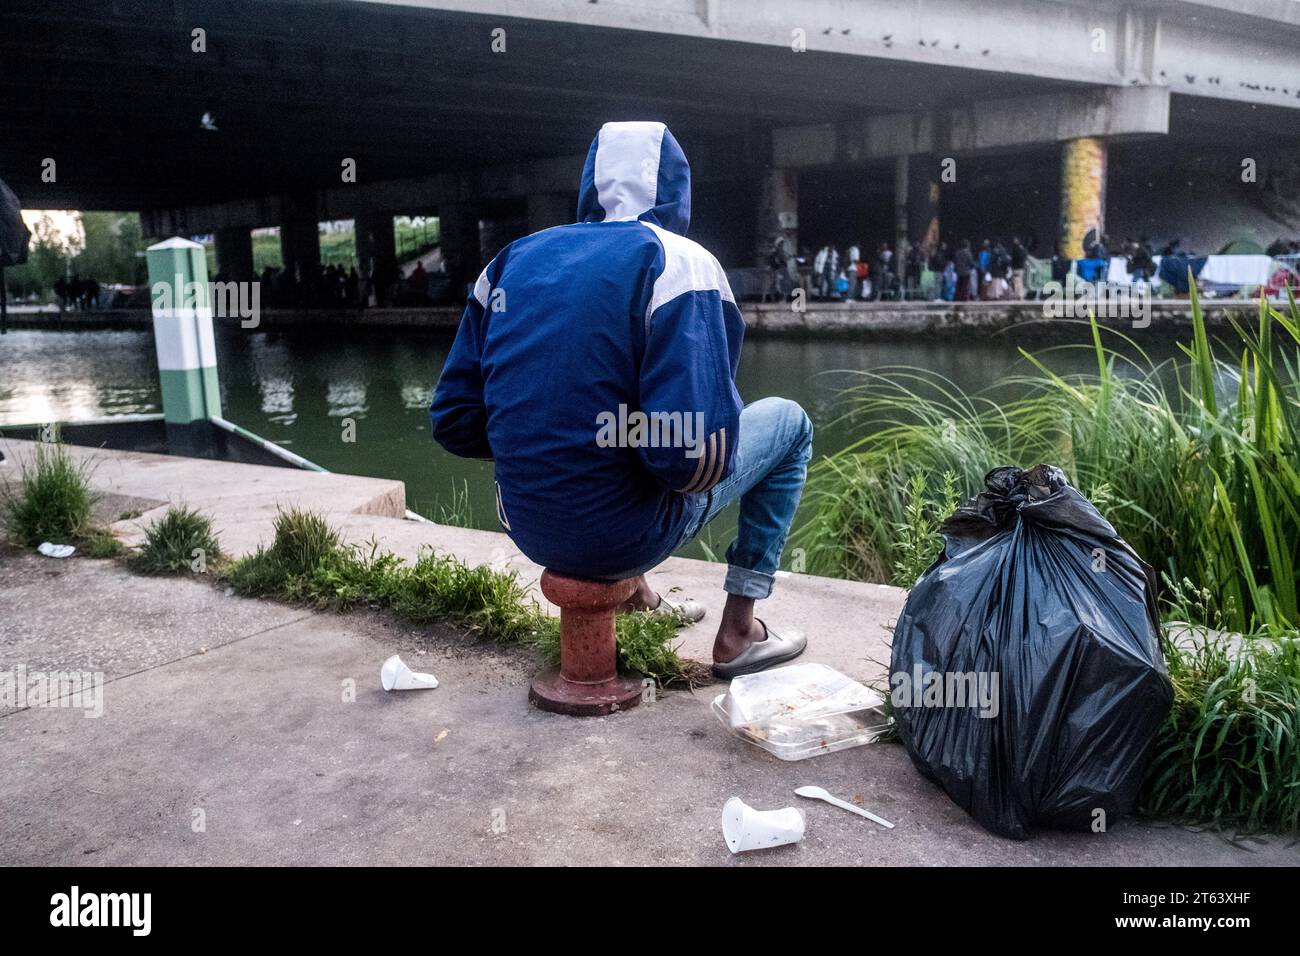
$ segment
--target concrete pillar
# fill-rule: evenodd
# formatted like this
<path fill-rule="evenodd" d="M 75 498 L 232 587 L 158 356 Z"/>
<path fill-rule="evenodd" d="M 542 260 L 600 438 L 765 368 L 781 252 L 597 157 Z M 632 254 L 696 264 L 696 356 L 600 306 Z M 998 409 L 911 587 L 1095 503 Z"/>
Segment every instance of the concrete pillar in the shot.
<path fill-rule="evenodd" d="M 204 456 L 211 453 L 212 434 L 209 418 L 222 416 L 205 251 L 200 244 L 177 237 L 150 246 L 146 252 L 163 411 L 170 449 L 175 453 Z"/>
<path fill-rule="evenodd" d="M 280 236 L 282 255 L 285 270 L 290 275 L 301 281 L 316 273 L 320 264 L 319 222 L 314 196 L 288 198 L 282 202 L 282 220 L 280 224 Z"/>
<path fill-rule="evenodd" d="M 792 256 L 798 253 L 798 170 L 785 168 L 770 168 L 763 171 L 757 228 L 758 247 L 756 251 L 759 265 L 766 267 L 773 242 L 778 236 L 786 239 L 786 251 Z"/>
<path fill-rule="evenodd" d="M 535 193 L 527 196 L 527 229 L 530 234 L 554 226 L 572 223 L 576 218 L 576 200 L 567 193 Z"/>
<path fill-rule="evenodd" d="M 438 208 L 441 248 L 452 282 L 453 294 L 459 302 L 466 295 L 466 286 L 476 280 L 483 267 L 480 243 L 478 210 L 470 203 L 441 204 Z"/>
<path fill-rule="evenodd" d="M 1096 230 L 1098 238 L 1105 232 L 1105 203 L 1107 160 L 1107 145 L 1102 137 L 1084 137 L 1065 141 L 1062 145 L 1060 225 L 1059 242 L 1062 255 L 1067 258 L 1076 259 L 1084 256 L 1083 239 L 1090 230 Z"/>
<path fill-rule="evenodd" d="M 893 178 L 894 192 L 894 238 L 893 246 L 896 255 L 901 257 L 909 240 L 908 229 L 909 156 L 905 154 L 895 158 Z M 895 264 L 895 269 L 901 271 L 903 264 L 901 261 Z"/>
<path fill-rule="evenodd" d="M 230 227 L 217 230 L 215 234 L 215 246 L 217 270 L 230 281 L 250 281 L 254 279 L 254 263 L 251 230 L 244 227 Z"/>
<path fill-rule="evenodd" d="M 919 245 L 926 259 L 939 246 L 940 236 L 939 202 L 940 198 L 940 172 L 937 158 L 929 156 L 914 156 L 910 158 L 907 203 L 907 231 L 911 240 Z"/>

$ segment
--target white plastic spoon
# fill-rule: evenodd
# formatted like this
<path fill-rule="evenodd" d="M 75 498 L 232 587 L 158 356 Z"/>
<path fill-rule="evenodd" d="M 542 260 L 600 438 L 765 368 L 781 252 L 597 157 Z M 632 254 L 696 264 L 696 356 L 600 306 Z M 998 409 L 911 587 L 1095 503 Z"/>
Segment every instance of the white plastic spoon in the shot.
<path fill-rule="evenodd" d="M 894 829 L 894 824 L 864 809 L 853 804 L 834 797 L 823 788 L 814 786 L 805 786 L 795 789 L 796 795 L 812 799 L 819 799 L 867 818 L 885 828 Z"/>

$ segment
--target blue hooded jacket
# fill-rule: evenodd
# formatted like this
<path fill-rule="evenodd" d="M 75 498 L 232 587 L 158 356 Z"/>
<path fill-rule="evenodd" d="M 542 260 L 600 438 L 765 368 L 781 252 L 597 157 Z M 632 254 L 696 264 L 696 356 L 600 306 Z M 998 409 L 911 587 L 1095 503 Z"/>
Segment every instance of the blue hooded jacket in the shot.
<path fill-rule="evenodd" d="M 502 250 L 479 276 L 438 383 L 430 409 L 434 438 L 458 456 L 494 459 L 499 522 L 525 556 L 560 573 L 605 578 L 662 560 L 677 544 L 693 511 L 693 496 L 705 494 L 732 470 L 741 402 L 734 384 L 744 326 L 721 266 L 709 252 L 685 237 L 690 217 L 690 171 L 679 145 L 662 123 L 623 122 L 604 125 L 589 149 L 580 184 L 578 223 L 550 228 L 515 241 Z"/>

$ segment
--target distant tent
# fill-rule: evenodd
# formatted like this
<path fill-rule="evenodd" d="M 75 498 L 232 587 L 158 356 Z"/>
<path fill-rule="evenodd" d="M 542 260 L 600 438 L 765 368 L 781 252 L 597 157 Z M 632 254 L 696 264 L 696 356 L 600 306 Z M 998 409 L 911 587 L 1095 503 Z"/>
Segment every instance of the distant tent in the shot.
<path fill-rule="evenodd" d="M 1221 255 L 1259 255 L 1265 252 L 1264 247 L 1253 241 L 1244 239 L 1235 239 L 1223 246 L 1216 254 Z"/>

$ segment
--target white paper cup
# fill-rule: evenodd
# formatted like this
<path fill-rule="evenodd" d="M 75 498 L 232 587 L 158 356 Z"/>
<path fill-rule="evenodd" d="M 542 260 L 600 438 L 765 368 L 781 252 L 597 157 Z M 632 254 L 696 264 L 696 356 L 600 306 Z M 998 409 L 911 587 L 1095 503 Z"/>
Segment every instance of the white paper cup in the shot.
<path fill-rule="evenodd" d="M 385 691 L 401 690 L 430 689 L 438 687 L 438 682 L 434 674 L 414 672 L 402 661 L 398 655 L 394 655 L 384 662 L 381 669 L 381 683 Z"/>
<path fill-rule="evenodd" d="M 777 810 L 759 811 L 747 805 L 739 797 L 732 797 L 724 806 L 722 814 L 722 829 L 729 850 L 734 854 L 800 842 L 804 834 L 805 821 L 802 812 L 793 806 Z"/>

